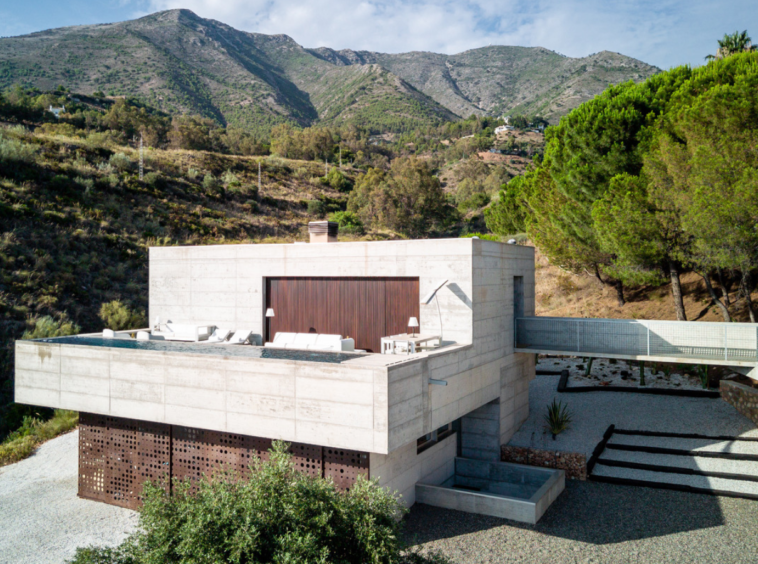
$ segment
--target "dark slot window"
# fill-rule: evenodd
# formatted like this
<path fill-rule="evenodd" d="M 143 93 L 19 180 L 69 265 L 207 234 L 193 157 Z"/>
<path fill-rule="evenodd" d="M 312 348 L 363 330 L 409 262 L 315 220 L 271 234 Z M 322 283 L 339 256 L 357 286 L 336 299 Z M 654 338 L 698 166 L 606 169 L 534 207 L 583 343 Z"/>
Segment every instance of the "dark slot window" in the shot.
<path fill-rule="evenodd" d="M 454 422 L 452 422 L 438 428 L 438 429 L 417 439 L 417 455 L 434 445 L 455 433 Z"/>

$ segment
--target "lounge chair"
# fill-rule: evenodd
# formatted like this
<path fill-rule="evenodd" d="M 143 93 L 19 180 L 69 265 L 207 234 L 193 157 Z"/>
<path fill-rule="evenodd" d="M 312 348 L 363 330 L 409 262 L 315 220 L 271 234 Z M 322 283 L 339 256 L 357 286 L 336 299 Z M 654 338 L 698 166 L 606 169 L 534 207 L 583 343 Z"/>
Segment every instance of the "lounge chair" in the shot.
<path fill-rule="evenodd" d="M 162 330 L 158 331 L 154 331 L 154 335 L 162 337 L 166 340 L 196 342 L 209 340 L 208 339 L 216 327 L 207 325 L 200 326 L 185 324 L 168 323 L 162 324 Z"/>
<path fill-rule="evenodd" d="M 225 343 L 232 333 L 231 329 L 226 329 L 216 328 L 213 332 L 204 343 Z"/>
<path fill-rule="evenodd" d="M 224 344 L 233 345 L 242 345 L 249 342 L 252 342 L 253 333 L 249 330 L 236 330 L 229 340 L 224 342 Z"/>

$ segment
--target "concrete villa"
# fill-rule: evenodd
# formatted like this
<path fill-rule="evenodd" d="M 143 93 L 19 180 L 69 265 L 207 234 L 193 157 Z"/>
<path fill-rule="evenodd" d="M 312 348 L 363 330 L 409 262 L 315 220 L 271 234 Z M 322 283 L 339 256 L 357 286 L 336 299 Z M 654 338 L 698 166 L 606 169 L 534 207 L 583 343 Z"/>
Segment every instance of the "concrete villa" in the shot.
<path fill-rule="evenodd" d="M 129 507 L 138 507 L 142 481 L 170 476 L 195 480 L 229 465 L 244 474 L 253 456 L 265 456 L 273 438 L 290 442 L 295 461 L 303 471 L 333 477 L 338 487 L 349 488 L 359 474 L 378 478 L 381 484 L 401 494 L 408 506 L 419 500 L 535 522 L 563 487 L 564 473 L 498 463 L 500 450 L 528 415 L 528 386 L 535 374 L 535 354 L 514 352 L 514 317 L 534 316 L 534 263 L 533 248 L 475 239 L 337 243 L 335 224 L 311 223 L 311 244 L 203 246 L 150 248 L 149 262 L 151 329 L 16 342 L 16 402 L 80 411 L 79 496 Z M 473 496 L 467 483 L 485 478 L 497 486 L 488 491 L 533 502 L 505 509 L 489 508 L 486 495 Z"/>

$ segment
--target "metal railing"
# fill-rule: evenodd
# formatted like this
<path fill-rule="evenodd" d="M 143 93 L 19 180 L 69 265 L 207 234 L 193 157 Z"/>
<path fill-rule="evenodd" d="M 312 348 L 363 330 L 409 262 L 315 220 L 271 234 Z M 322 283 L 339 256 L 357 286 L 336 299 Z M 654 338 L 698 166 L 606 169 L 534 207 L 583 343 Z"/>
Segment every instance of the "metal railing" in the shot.
<path fill-rule="evenodd" d="M 539 317 L 522 317 L 515 320 L 515 345 L 517 349 L 526 349 L 538 351 L 556 351 L 576 354 L 663 357 L 677 357 L 692 360 L 728 362 L 758 362 L 758 324 L 606 319 Z"/>

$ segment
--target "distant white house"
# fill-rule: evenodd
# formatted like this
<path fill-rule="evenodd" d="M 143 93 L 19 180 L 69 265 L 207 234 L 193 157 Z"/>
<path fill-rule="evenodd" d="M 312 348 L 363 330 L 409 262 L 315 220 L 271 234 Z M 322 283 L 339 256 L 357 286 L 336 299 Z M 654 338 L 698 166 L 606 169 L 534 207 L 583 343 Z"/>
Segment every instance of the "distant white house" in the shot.
<path fill-rule="evenodd" d="M 54 108 L 51 104 L 49 107 L 49 112 L 53 113 L 54 114 L 56 118 L 60 119 L 60 114 L 65 112 L 66 111 L 65 106 L 63 106 L 59 108 Z"/>
<path fill-rule="evenodd" d="M 506 125 L 501 125 L 503 126 L 498 126 L 495 130 L 495 134 L 498 134 L 503 133 L 507 131 L 514 130 L 514 126 Z"/>

